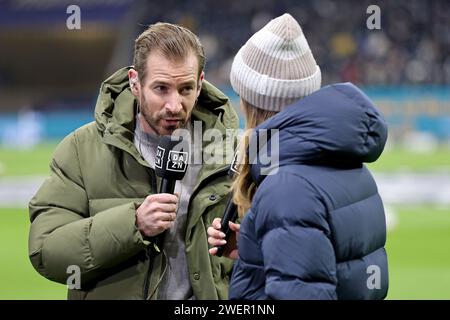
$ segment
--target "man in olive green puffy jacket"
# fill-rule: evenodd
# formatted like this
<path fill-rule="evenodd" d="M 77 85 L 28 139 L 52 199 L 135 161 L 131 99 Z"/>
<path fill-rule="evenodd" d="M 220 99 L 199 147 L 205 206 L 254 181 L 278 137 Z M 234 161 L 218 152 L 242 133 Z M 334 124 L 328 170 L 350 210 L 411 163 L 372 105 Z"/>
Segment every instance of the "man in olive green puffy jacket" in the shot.
<path fill-rule="evenodd" d="M 209 256 L 206 230 L 214 218 L 223 214 L 230 185 L 227 161 L 205 161 L 189 164 L 186 176 L 176 184 L 175 194 L 158 194 L 157 189 L 159 182 L 154 170 L 155 149 L 159 136 L 172 134 L 180 128 L 204 138 L 197 142 L 201 152 L 208 150 L 213 156 L 229 154 L 232 147 L 222 139 L 238 127 L 238 118 L 227 98 L 220 91 L 203 79 L 204 57 L 202 47 L 197 37 L 185 28 L 167 23 L 158 23 L 151 26 L 137 38 L 135 43 L 134 66 L 119 70 L 102 83 L 95 110 L 95 121 L 80 128 L 65 138 L 56 149 L 50 166 L 52 174 L 45 181 L 29 204 L 31 225 L 29 237 L 29 255 L 34 268 L 47 279 L 68 285 L 68 299 L 226 299 L 228 295 L 228 278 L 233 262 L 226 258 Z M 158 247 L 156 239 L 164 232 L 166 236 L 163 245 Z M 235 145 L 235 135 L 231 135 L 231 146 Z"/>

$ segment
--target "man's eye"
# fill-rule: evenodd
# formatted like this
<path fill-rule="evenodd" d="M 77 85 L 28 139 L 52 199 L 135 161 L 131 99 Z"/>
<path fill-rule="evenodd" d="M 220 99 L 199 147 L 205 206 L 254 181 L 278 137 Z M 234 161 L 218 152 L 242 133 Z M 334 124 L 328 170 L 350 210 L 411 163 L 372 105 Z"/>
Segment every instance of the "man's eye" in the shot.
<path fill-rule="evenodd" d="M 163 92 L 167 91 L 167 87 L 165 86 L 156 86 L 154 89 L 159 92 Z"/>
<path fill-rule="evenodd" d="M 193 90 L 194 88 L 190 86 L 188 87 L 184 87 L 181 91 L 181 92 L 183 95 L 190 94 Z"/>

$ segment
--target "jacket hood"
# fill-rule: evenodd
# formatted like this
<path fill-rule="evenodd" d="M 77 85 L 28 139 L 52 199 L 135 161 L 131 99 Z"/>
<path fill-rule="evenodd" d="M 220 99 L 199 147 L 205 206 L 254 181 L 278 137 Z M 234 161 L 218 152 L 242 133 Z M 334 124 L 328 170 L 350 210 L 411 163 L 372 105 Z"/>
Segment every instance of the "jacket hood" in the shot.
<path fill-rule="evenodd" d="M 278 155 L 278 166 L 294 164 L 358 165 L 364 162 L 372 162 L 378 159 L 384 148 L 387 138 L 387 125 L 382 115 L 363 92 L 351 83 L 340 83 L 325 87 L 287 107 L 282 111 L 258 126 L 254 133 L 259 138 L 268 130 L 275 129 L 279 130 L 277 135 L 273 135 L 268 139 L 267 148 L 270 154 L 274 148 L 274 155 Z M 262 178 L 260 169 L 265 166 L 260 162 L 261 154 L 258 154 L 258 160 L 251 159 L 252 167 L 251 172 L 256 182 Z M 273 147 L 278 140 L 278 151 Z M 259 152 L 265 149 L 260 147 Z"/>

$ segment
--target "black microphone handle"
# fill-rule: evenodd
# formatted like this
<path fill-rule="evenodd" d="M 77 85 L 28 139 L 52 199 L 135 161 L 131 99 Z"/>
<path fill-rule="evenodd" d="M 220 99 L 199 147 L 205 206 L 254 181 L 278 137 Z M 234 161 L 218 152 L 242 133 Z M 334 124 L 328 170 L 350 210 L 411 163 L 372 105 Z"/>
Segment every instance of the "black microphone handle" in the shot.
<path fill-rule="evenodd" d="M 164 178 L 163 177 L 161 181 L 159 193 L 167 193 L 174 194 L 176 180 L 172 180 Z M 161 250 L 163 245 L 166 232 L 167 231 L 163 231 L 162 233 L 158 235 L 155 242 L 159 249 Z"/>
<path fill-rule="evenodd" d="M 167 193 L 174 194 L 176 180 L 169 180 L 171 179 L 162 178 L 161 182 L 160 187 L 159 193 Z"/>
<path fill-rule="evenodd" d="M 229 221 L 235 222 L 237 218 L 238 214 L 236 205 L 235 204 L 232 200 L 232 193 L 230 193 L 228 197 L 227 205 L 221 222 L 221 230 L 225 235 L 225 240 L 228 242 L 230 236 L 232 231 L 231 230 L 229 226 Z M 223 246 L 217 246 L 217 251 L 216 255 L 220 257 L 221 257 L 224 251 L 225 247 L 228 243 Z"/>

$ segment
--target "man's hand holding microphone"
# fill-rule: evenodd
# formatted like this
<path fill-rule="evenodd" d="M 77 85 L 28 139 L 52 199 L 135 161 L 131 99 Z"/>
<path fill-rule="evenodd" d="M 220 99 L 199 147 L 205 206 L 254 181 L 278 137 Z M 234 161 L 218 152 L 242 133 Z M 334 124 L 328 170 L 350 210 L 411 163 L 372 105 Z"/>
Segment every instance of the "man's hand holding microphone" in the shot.
<path fill-rule="evenodd" d="M 163 246 L 164 235 L 164 231 L 172 227 L 176 218 L 179 200 L 179 195 L 174 193 L 176 180 L 182 180 L 186 172 L 189 155 L 189 147 L 186 141 L 183 141 L 182 137 L 168 136 L 162 136 L 156 151 L 155 162 L 155 174 L 161 178 L 159 193 L 147 196 L 144 201 L 136 211 L 136 224 L 138 229 L 144 236 L 151 237 L 159 236 L 157 242 L 159 247 Z"/>
<path fill-rule="evenodd" d="M 136 224 L 142 235 L 149 237 L 154 237 L 173 226 L 176 216 L 179 199 L 178 195 L 166 193 L 148 195 L 136 212 Z"/>

